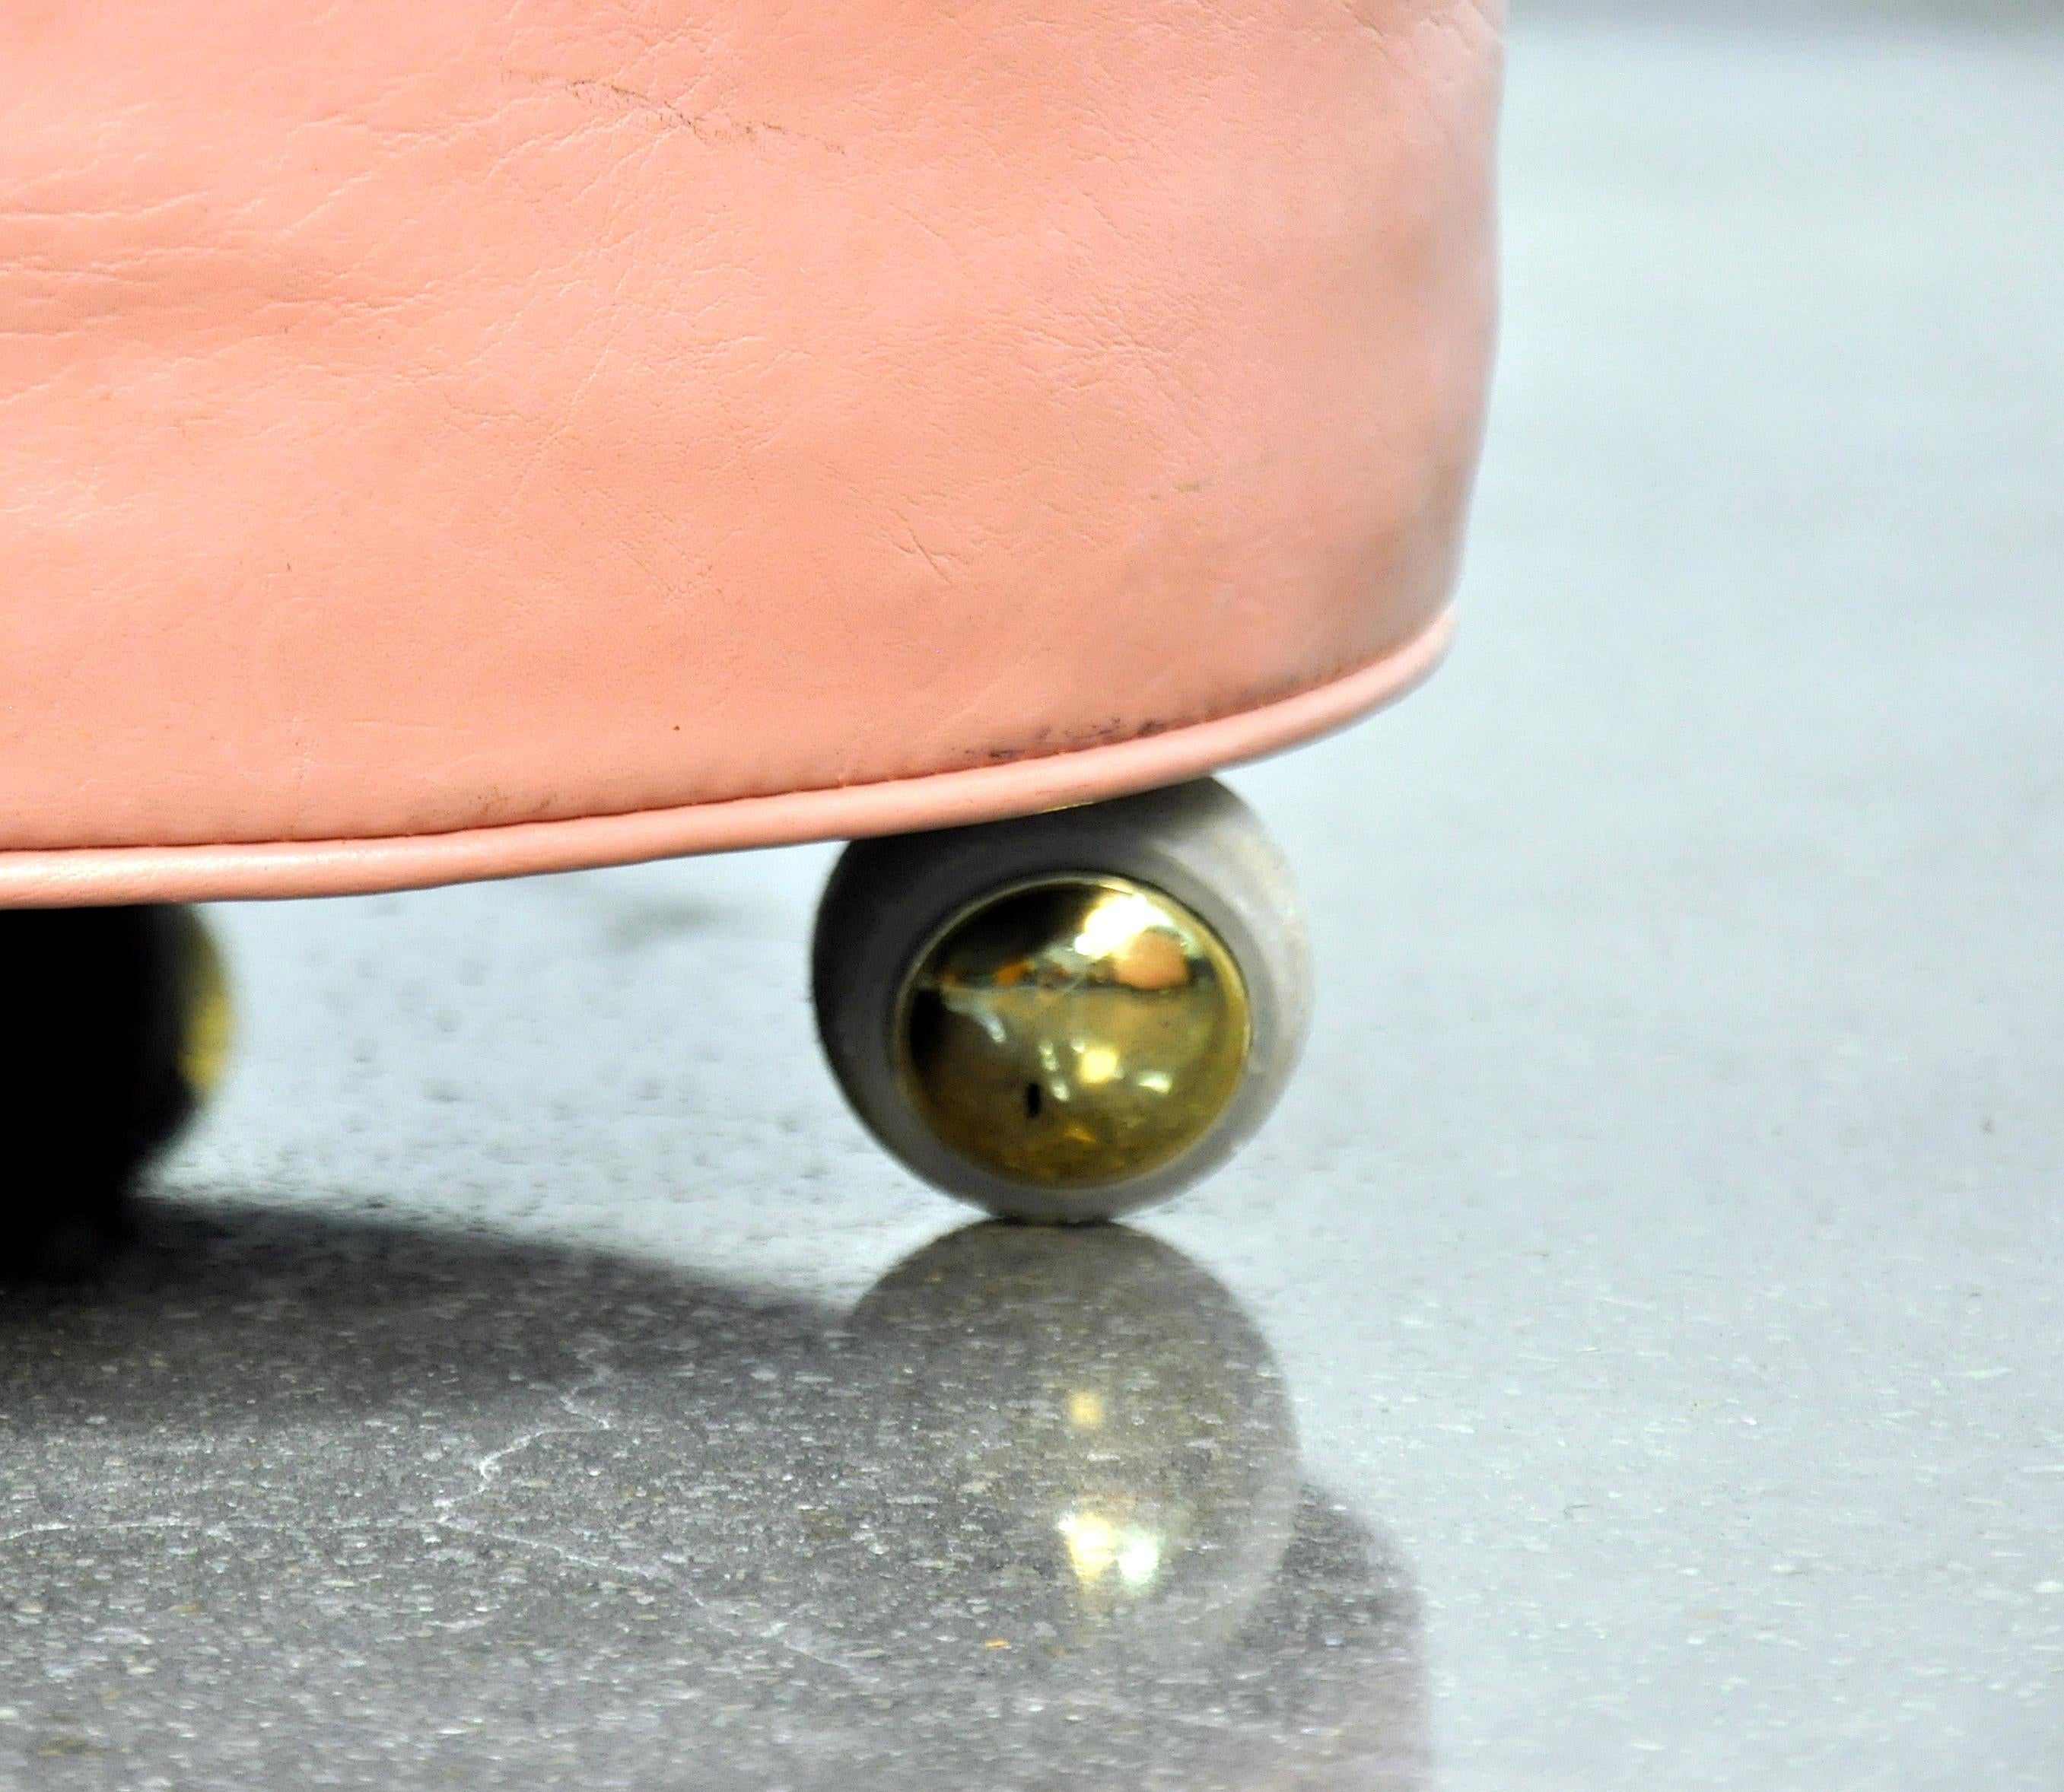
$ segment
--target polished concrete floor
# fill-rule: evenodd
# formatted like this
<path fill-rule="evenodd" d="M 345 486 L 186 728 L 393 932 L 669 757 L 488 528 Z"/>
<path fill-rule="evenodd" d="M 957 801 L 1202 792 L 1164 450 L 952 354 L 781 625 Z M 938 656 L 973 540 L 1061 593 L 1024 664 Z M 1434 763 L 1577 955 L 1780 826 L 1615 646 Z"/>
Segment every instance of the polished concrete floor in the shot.
<path fill-rule="evenodd" d="M 1217 1182 L 1131 1231 L 1066 1236 L 974 1230 L 873 1154 L 841 1107 L 812 1045 L 802 947 L 826 852 L 797 852 L 408 897 L 228 911 L 247 1036 L 228 1097 L 164 1171 L 135 1246 L 94 1283 L 0 1293 L 0 1787 L 954 1789 L 2002 1789 L 2064 1786 L 2064 38 L 1797 21 L 1729 30 L 1522 22 L 1514 69 L 1509 344 L 1459 652 L 1440 680 L 1389 718 L 1236 779 L 1276 824 L 1309 894 L 1324 992 L 1308 1067 L 1271 1130 Z"/>

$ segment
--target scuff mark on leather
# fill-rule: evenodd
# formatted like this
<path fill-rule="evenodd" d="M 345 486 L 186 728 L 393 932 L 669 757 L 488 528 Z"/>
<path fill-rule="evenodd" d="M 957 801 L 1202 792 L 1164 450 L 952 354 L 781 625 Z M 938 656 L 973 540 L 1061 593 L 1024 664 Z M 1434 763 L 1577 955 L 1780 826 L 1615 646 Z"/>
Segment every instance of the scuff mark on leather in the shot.
<path fill-rule="evenodd" d="M 1020 743 L 991 747 L 979 755 L 966 755 L 957 763 L 963 767 L 979 763 L 998 765 L 1091 749 L 1131 739 L 1148 738 L 1167 731 L 1171 723 L 1152 718 L 1141 723 L 1113 716 L 1086 726 L 1059 731 L 1049 727 L 1040 727 Z"/>

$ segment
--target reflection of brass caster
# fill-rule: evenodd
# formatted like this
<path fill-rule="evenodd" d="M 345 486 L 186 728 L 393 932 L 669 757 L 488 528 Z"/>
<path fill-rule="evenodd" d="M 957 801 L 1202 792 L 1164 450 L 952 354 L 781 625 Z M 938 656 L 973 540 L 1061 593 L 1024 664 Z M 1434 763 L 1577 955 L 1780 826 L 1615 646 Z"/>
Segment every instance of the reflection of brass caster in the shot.
<path fill-rule="evenodd" d="M 1301 1042 L 1310 999 L 1308 958 L 1294 892 L 1280 857 L 1248 810 L 1222 787 L 1207 783 L 1026 819 L 854 846 L 840 863 L 820 912 L 814 964 L 820 1025 L 834 1069 L 857 1111 L 892 1153 L 945 1190 L 1006 1217 L 1053 1222 L 1103 1220 L 1167 1198 L 1211 1171 L 1260 1123 L 1286 1081 Z"/>
<path fill-rule="evenodd" d="M 0 1179 L 0 1258 L 38 1261 L 58 1239 L 66 1256 L 112 1228 L 122 1197 L 150 1159 L 172 1142 L 221 1079 L 231 1040 L 231 1003 L 221 956 L 204 923 L 191 908 L 149 907 L 0 912 L 0 959 L 6 965 L 7 1029 L 0 1073 L 0 1130 L 7 1140 L 4 1179 Z"/>
<path fill-rule="evenodd" d="M 894 1438 L 897 1504 L 857 1532 L 879 1560 L 842 1579 L 845 1603 L 881 1635 L 925 1634 L 945 1612 L 982 1612 L 1010 1636 L 1050 1639 L 978 1670 L 1058 1688 L 1211 1665 L 1246 1627 L 1278 1576 L 1300 1496 L 1300 1458 L 1290 1399 L 1269 1346 L 1227 1288 L 1167 1243 L 1123 1226 L 1057 1233 L 980 1223 L 939 1239 L 898 1265 L 864 1298 L 849 1320 L 856 1364 L 893 1424 L 850 1428 L 862 1459 Z M 878 1482 L 863 1468 L 845 1484 L 877 1496 Z M 941 1547 L 941 1539 L 979 1538 L 980 1548 Z"/>

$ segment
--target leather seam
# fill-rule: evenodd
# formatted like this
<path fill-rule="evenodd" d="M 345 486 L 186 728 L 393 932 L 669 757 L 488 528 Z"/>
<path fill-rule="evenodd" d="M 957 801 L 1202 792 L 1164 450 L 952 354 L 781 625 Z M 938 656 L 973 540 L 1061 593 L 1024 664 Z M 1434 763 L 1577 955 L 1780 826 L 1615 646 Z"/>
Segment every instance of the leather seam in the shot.
<path fill-rule="evenodd" d="M 1445 606 L 1415 634 L 1372 659 L 1269 700 L 1157 731 L 1003 761 L 842 785 L 433 832 L 312 839 L 0 849 L 0 907 L 56 901 L 199 900 L 387 890 L 782 844 L 924 830 L 1096 800 L 1197 776 L 1301 744 L 1392 702 L 1431 673 L 1451 638 L 1454 610 Z M 918 819 L 881 814 L 900 795 L 936 796 Z M 481 852 L 493 855 L 498 840 L 517 849 L 496 866 L 472 869 L 459 863 Z M 1282 725 L 1228 740 L 1241 723 L 1273 719 Z M 1346 705 L 1314 703 L 1344 687 L 1357 688 Z M 671 844 L 663 837 L 670 826 L 682 832 Z"/>

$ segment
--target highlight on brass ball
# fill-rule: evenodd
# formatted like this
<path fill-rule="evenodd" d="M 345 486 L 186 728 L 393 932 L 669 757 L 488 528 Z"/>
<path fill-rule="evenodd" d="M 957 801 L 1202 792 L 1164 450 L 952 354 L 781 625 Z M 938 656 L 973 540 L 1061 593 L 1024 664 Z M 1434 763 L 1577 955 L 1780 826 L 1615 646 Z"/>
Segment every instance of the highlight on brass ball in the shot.
<path fill-rule="evenodd" d="M 216 1092 L 224 1077 L 233 1042 L 235 1018 L 231 989 L 223 955 L 211 931 L 190 908 L 175 911 L 183 945 L 179 968 L 180 1033 L 178 1049 L 179 1074 L 195 1101 L 204 1101 Z"/>
<path fill-rule="evenodd" d="M 1231 1103 L 1244 1073 L 1252 1036 L 1248 994 L 1236 960 L 1216 933 L 1196 913 L 1166 894 L 1119 876 L 1069 873 L 1025 881 L 987 895 L 949 919 L 919 954 L 901 993 L 893 1025 L 897 1070 L 907 1099 L 940 1142 L 978 1167 L 1015 1181 L 1057 1190 L 1092 1190 L 1159 1170 L 1206 1137 Z"/>

